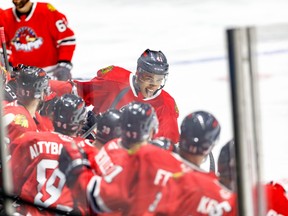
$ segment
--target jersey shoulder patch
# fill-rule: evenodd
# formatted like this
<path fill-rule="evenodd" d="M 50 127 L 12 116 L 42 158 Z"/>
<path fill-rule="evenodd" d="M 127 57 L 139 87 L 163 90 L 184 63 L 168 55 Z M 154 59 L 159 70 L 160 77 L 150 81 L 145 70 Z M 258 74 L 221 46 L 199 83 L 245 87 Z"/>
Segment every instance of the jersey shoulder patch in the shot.
<path fill-rule="evenodd" d="M 56 11 L 56 9 L 52 4 L 48 3 L 47 2 L 47 6 L 48 10 L 52 12 Z"/>
<path fill-rule="evenodd" d="M 111 65 L 111 66 L 106 67 L 99 70 L 97 74 L 99 76 L 103 76 L 113 70 L 114 66 Z"/>
<path fill-rule="evenodd" d="M 29 124 L 28 125 L 28 120 L 25 115 L 21 114 L 17 114 L 14 119 L 14 122 L 15 124 L 25 128 L 28 128 Z"/>

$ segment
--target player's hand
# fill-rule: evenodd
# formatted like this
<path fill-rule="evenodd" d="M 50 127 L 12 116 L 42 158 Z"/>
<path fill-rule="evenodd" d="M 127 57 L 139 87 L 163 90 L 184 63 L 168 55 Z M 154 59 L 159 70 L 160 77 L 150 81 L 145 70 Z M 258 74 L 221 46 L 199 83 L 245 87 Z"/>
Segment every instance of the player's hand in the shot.
<path fill-rule="evenodd" d="M 77 178 L 81 172 L 85 171 L 88 168 L 90 168 L 90 163 L 87 158 L 87 156 L 83 149 L 78 147 L 75 143 L 71 143 L 71 146 L 64 146 L 62 150 L 59 159 L 59 167 L 60 171 L 64 173 L 66 177 L 66 183 L 69 187 L 73 187 L 74 183 L 76 182 Z"/>
<path fill-rule="evenodd" d="M 52 70 L 53 74 L 54 77 L 58 80 L 62 81 L 66 81 L 72 79 L 71 71 L 73 66 L 72 65 L 70 62 L 60 62 L 54 70 Z"/>

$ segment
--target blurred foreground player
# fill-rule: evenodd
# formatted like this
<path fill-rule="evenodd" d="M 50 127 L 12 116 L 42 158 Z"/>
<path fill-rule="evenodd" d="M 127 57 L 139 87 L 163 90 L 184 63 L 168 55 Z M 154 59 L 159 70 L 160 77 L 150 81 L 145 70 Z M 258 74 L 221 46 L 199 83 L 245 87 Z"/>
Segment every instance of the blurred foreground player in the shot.
<path fill-rule="evenodd" d="M 263 185 L 266 196 L 266 202 L 267 200 L 266 207 L 267 207 L 266 212 L 266 216 L 277 216 L 281 215 L 285 216 L 288 215 L 288 190 L 287 192 L 288 187 L 288 183 L 287 178 L 285 182 L 284 180 L 278 181 L 272 181 L 267 183 Z M 234 140 L 230 140 L 229 142 L 224 145 L 220 152 L 218 163 L 219 181 L 227 187 L 235 191 L 236 191 L 236 172 L 235 149 L 235 144 Z"/>
<path fill-rule="evenodd" d="M 66 94 L 61 97 L 56 103 L 54 107 L 54 124 L 55 132 L 28 132 L 24 134 L 11 143 L 10 146 L 15 148 L 11 157 L 11 167 L 15 192 L 21 199 L 39 206 L 43 208 L 36 208 L 26 205 L 20 205 L 16 211 L 25 215 L 56 215 L 56 213 L 45 211 L 44 207 L 73 213 L 84 213 L 87 206 L 84 200 L 73 200 L 71 193 L 66 184 L 70 185 L 65 176 L 58 168 L 59 163 L 64 163 L 67 161 L 59 161 L 59 156 L 63 148 L 77 146 L 81 146 L 88 156 L 91 152 L 94 156 L 99 150 L 92 146 L 91 141 L 78 137 L 78 133 L 85 122 L 87 114 L 84 101 L 76 95 Z"/>

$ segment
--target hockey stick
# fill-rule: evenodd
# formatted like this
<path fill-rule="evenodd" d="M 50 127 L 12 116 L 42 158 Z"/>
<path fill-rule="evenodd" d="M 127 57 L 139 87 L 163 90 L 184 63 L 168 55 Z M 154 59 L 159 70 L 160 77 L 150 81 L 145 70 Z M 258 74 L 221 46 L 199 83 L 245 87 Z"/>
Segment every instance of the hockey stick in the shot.
<path fill-rule="evenodd" d="M 4 30 L 4 27 L 0 27 L 0 37 L 3 53 L 3 55 L 5 67 L 6 70 L 9 71 L 9 65 L 7 51 L 6 42 Z"/>
<path fill-rule="evenodd" d="M 121 90 L 121 91 L 114 100 L 111 105 L 109 109 L 111 108 L 115 108 L 116 106 L 126 93 L 130 90 L 130 86 L 128 87 L 127 87 Z M 83 134 L 81 136 L 82 138 L 86 138 L 97 126 L 97 122 Z"/>
<path fill-rule="evenodd" d="M 88 129 L 85 133 L 81 135 L 82 138 L 86 138 L 89 134 L 90 136 L 90 134 L 97 126 L 97 121 L 93 126 Z"/>

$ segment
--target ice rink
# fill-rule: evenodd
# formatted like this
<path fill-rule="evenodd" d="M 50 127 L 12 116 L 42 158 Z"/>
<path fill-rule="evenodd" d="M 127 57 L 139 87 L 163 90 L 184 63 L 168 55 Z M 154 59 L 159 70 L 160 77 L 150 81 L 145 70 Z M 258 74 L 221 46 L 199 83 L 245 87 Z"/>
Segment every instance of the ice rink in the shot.
<path fill-rule="evenodd" d="M 66 15 L 71 26 L 75 31 L 77 38 L 77 46 L 74 57 L 73 77 L 86 79 L 93 77 L 98 69 L 111 65 L 117 65 L 135 72 L 137 59 L 146 48 L 164 51 L 170 64 L 170 72 L 167 84 L 164 88 L 175 98 L 180 111 L 179 124 L 188 113 L 198 110 L 205 110 L 214 114 L 220 122 L 222 127 L 221 137 L 218 144 L 213 151 L 217 159 L 219 151 L 223 145 L 233 137 L 232 132 L 231 105 L 228 66 L 226 51 L 225 32 L 227 28 L 259 25 L 260 26 L 274 24 L 288 24 L 288 0 L 200 0 L 108 0 L 104 1 L 96 0 L 49 0 L 55 7 Z M 264 173 L 265 180 L 277 179 L 287 177 L 288 155 L 287 127 L 288 115 L 288 70 L 288 43 L 282 43 L 274 47 L 273 42 L 259 54 L 260 91 L 263 141 Z M 7 8 L 12 6 L 12 1 L 1 0 L 0 7 Z"/>

